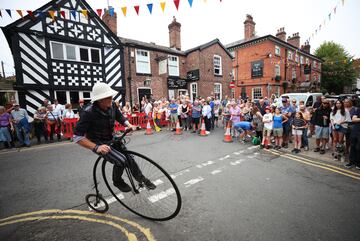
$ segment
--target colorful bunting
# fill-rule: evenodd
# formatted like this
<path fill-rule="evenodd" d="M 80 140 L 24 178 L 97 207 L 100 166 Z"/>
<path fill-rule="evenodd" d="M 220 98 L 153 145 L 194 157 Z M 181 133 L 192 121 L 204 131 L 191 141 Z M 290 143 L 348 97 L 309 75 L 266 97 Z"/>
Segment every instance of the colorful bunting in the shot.
<path fill-rule="evenodd" d="M 180 1 L 181 0 L 174 0 L 174 3 L 177 10 L 178 10 L 179 5 Z"/>
<path fill-rule="evenodd" d="M 103 16 L 102 15 L 102 9 L 98 9 L 96 10 L 99 17 Z"/>
<path fill-rule="evenodd" d="M 40 20 L 41 18 L 42 20 L 45 16 L 45 12 L 40 11 L 41 12 L 38 12 Z"/>
<path fill-rule="evenodd" d="M 162 2 L 160 3 L 162 11 L 163 13 L 165 9 L 166 2 Z"/>
<path fill-rule="evenodd" d="M 75 10 L 74 10 L 69 11 L 71 12 L 71 14 L 76 21 L 77 15 Z"/>
<path fill-rule="evenodd" d="M 27 10 L 28 15 L 33 19 L 31 20 L 35 20 L 35 15 L 34 17 L 33 11 L 29 10 Z"/>
<path fill-rule="evenodd" d="M 81 11 L 85 18 L 88 18 L 88 10 L 83 10 Z"/>
<path fill-rule="evenodd" d="M 110 7 L 112 8 L 109 8 L 109 14 L 110 16 L 114 16 L 114 8 Z"/>
<path fill-rule="evenodd" d="M 149 4 L 147 4 L 148 10 L 149 10 L 150 14 L 152 14 L 153 4 L 151 3 Z"/>
<path fill-rule="evenodd" d="M 23 15 L 22 10 L 16 10 L 18 14 L 19 14 L 22 19 L 23 17 Z"/>
<path fill-rule="evenodd" d="M 65 11 L 63 10 L 61 11 L 60 12 L 61 17 L 62 15 L 62 18 L 66 19 Z"/>
<path fill-rule="evenodd" d="M 5 9 L 8 14 L 10 17 L 11 18 L 12 18 L 11 11 L 10 9 Z"/>
<path fill-rule="evenodd" d="M 127 7 L 122 7 L 121 9 L 123 13 L 123 14 L 126 18 Z"/>
<path fill-rule="evenodd" d="M 48 12 L 50 16 L 54 21 L 55 18 L 55 11 L 53 10 L 49 10 Z"/>
<path fill-rule="evenodd" d="M 190 7 L 191 9 L 193 2 L 193 0 L 188 0 Z"/>
<path fill-rule="evenodd" d="M 139 5 L 135 5 L 137 6 L 134 6 L 135 12 L 136 10 L 137 15 L 139 15 L 139 10 L 140 6 Z"/>

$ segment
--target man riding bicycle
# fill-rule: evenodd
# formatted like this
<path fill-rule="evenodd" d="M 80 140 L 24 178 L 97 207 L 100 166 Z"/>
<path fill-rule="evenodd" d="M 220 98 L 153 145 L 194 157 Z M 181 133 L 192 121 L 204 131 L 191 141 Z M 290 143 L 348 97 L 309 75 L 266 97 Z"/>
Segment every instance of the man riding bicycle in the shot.
<path fill-rule="evenodd" d="M 95 153 L 101 155 L 108 161 L 114 164 L 113 171 L 113 183 L 121 192 L 130 192 L 131 188 L 122 178 L 124 167 L 122 163 L 127 162 L 134 177 L 139 183 L 143 183 L 149 189 L 155 189 L 156 187 L 149 179 L 145 178 L 135 161 L 130 156 L 126 157 L 121 153 L 121 147 L 115 146 L 111 147 L 107 145 L 113 138 L 113 133 L 115 121 L 132 129 L 135 130 L 136 126 L 131 125 L 127 119 L 122 114 L 113 102 L 112 97 L 118 93 L 109 87 L 106 83 L 96 83 L 93 87 L 91 100 L 92 104 L 84 108 L 81 114 L 80 119 L 75 128 L 74 135 L 74 141 L 85 148 L 92 150 Z"/>

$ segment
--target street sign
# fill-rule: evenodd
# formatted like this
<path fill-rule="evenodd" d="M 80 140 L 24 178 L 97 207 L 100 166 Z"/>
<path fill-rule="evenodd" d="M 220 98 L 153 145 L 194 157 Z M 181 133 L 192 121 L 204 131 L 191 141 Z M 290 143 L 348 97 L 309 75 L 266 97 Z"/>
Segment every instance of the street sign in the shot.
<path fill-rule="evenodd" d="M 233 82 L 230 82 L 229 86 L 231 89 L 235 88 L 235 82 L 231 81 Z"/>

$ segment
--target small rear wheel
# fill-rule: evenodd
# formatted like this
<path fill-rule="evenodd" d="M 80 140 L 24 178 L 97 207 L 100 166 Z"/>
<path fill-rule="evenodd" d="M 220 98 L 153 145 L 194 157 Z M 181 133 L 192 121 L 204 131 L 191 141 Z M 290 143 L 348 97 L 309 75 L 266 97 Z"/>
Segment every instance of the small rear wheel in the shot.
<path fill-rule="evenodd" d="M 109 206 L 105 199 L 100 195 L 92 194 L 87 194 L 85 198 L 86 202 L 91 209 L 95 211 L 100 213 L 104 213 L 108 211 L 109 207 Z"/>

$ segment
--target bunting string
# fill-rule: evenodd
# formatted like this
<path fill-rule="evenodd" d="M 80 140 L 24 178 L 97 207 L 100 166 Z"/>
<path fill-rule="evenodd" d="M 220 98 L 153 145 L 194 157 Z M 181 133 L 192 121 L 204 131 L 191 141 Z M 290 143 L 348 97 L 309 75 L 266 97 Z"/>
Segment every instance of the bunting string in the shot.
<path fill-rule="evenodd" d="M 13 13 L 17 13 L 17 16 L 21 18 L 25 17 L 26 12 L 33 20 L 36 17 L 43 17 L 48 16 L 53 19 L 58 18 L 62 18 L 66 19 L 66 17 L 71 18 L 72 16 L 75 20 L 79 15 L 83 15 L 87 19 L 89 16 L 89 10 L 84 9 L 80 11 L 74 10 L 58 10 L 54 9 L 46 11 L 37 11 L 18 9 L 12 9 L 0 8 L 0 19 L 5 17 L 3 13 L 7 13 L 10 18 L 14 17 Z M 141 5 L 125 6 L 120 7 L 122 14 L 125 18 L 127 16 L 129 8 L 133 8 L 137 17 L 145 10 L 140 9 L 147 9 L 151 16 L 155 7 L 160 8 L 163 13 L 165 12 L 167 6 L 166 2 L 171 1 L 176 10 L 179 11 L 180 5 L 181 0 L 165 0 L 158 3 L 152 3 L 154 2 L 147 3 L 143 8 Z M 107 12 L 104 10 L 108 10 L 108 13 L 112 16 L 115 14 L 117 9 L 113 8 L 107 9 L 94 9 L 94 11 L 100 18 Z M 194 0 L 188 0 L 188 5 L 192 9 Z M 208 2 L 205 0 L 202 1 L 206 4 Z M 223 0 L 217 0 L 221 3 Z"/>

